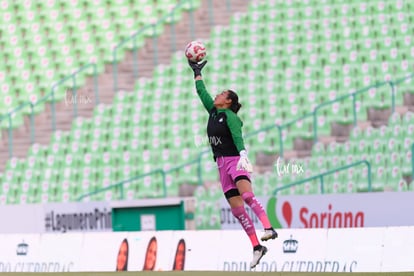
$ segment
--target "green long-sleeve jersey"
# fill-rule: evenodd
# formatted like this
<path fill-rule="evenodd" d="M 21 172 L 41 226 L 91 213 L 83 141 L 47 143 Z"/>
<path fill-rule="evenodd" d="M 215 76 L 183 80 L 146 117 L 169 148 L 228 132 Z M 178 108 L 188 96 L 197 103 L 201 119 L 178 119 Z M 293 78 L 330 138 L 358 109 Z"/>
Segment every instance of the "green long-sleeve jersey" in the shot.
<path fill-rule="evenodd" d="M 197 80 L 195 83 L 197 93 L 202 103 L 209 114 L 209 117 L 207 125 L 207 130 L 208 140 L 211 146 L 214 157 L 214 159 L 221 156 L 239 156 L 239 152 L 245 149 L 242 134 L 242 128 L 243 124 L 239 117 L 230 109 L 217 109 L 214 105 L 214 101 L 207 91 L 202 80 Z"/>

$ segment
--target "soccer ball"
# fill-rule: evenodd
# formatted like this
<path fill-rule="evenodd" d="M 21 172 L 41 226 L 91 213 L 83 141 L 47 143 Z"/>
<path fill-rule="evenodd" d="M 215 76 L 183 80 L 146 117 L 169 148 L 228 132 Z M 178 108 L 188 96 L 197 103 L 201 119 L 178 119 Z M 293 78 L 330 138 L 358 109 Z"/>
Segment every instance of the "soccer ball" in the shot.
<path fill-rule="evenodd" d="M 193 62 L 199 62 L 203 60 L 205 58 L 206 54 L 206 49 L 204 45 L 201 41 L 193 41 L 189 43 L 188 43 L 185 49 L 185 55 L 187 59 Z"/>

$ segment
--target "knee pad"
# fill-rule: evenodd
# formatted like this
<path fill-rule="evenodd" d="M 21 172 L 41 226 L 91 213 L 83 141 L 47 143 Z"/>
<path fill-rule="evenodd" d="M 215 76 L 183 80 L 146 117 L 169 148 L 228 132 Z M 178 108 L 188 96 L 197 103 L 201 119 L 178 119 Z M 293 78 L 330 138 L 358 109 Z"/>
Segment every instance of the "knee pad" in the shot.
<path fill-rule="evenodd" d="M 240 207 L 235 207 L 231 208 L 231 211 L 233 215 L 237 218 L 245 212 L 245 210 L 243 206 L 238 206 Z"/>
<path fill-rule="evenodd" d="M 245 192 L 241 195 L 243 199 L 248 205 L 251 202 L 254 197 L 254 194 L 251 192 Z"/>

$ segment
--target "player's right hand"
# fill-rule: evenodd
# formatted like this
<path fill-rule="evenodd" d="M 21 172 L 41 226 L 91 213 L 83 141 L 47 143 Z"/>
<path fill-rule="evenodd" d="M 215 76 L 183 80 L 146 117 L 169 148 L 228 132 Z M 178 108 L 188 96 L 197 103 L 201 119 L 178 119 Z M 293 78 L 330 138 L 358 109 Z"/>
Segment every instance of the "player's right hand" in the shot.
<path fill-rule="evenodd" d="M 249 172 L 247 173 L 252 173 L 253 171 L 253 167 L 249 160 L 247 156 L 247 154 L 246 150 L 242 150 L 240 153 L 240 158 L 237 164 L 236 169 L 239 170 L 243 170 Z"/>

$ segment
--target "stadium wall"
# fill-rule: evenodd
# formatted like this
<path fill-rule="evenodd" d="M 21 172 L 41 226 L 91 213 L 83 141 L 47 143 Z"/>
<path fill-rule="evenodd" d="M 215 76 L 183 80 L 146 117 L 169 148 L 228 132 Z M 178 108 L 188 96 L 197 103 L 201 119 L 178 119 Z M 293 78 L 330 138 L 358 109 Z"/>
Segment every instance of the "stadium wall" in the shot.
<path fill-rule="evenodd" d="M 142 271 L 149 241 L 155 238 L 157 246 L 155 252 L 156 257 L 154 270 L 161 271 L 172 270 L 179 241 L 184 242 L 185 250 L 181 256 L 184 261 L 184 270 L 193 271 L 248 271 L 252 253 L 250 244 L 244 232 L 239 230 L 206 230 L 202 231 L 155 231 L 121 232 L 69 233 L 63 234 L 0 234 L 0 272 L 108 272 L 116 270 L 121 244 L 126 240 L 128 244 L 126 259 L 128 271 Z M 277 240 L 265 243 L 269 250 L 255 271 L 302 272 L 395 272 L 414 271 L 412 259 L 414 255 L 414 227 L 387 227 L 373 228 L 289 229 L 281 229 Z"/>
<path fill-rule="evenodd" d="M 277 228 L 289 229 L 314 228 L 382 227 L 397 226 L 414 226 L 414 212 L 402 212 L 402 210 L 412 210 L 414 206 L 413 200 L 414 192 L 396 192 L 376 193 L 367 193 L 298 195 L 285 195 L 258 197 L 266 209 L 272 224 Z M 196 206 L 193 197 L 178 198 L 154 199 L 131 201 L 59 203 L 16 205 L 5 205 L 0 208 L 0 233 L 6 234 L 21 233 L 57 233 L 80 232 L 105 232 L 120 231 L 112 225 L 114 209 L 119 208 L 131 209 L 152 206 L 168 206 L 183 202 L 184 208 L 185 229 L 190 230 L 194 229 L 195 220 L 203 216 L 214 226 L 219 219 L 219 226 L 223 230 L 240 230 L 240 225 L 232 215 L 227 203 L 223 198 L 220 203 L 220 211 L 213 212 L 206 207 Z M 153 226 L 139 229 L 144 230 L 182 230 L 165 227 L 161 229 Z M 160 225 L 158 220 L 163 219 L 154 211 L 153 225 Z M 260 222 L 252 215 L 253 221 L 257 229 L 261 228 Z M 137 222 L 142 219 L 137 214 L 135 218 Z M 146 211 L 145 215 L 151 215 L 151 211 Z M 132 231 L 137 229 L 126 229 L 125 231 Z M 194 217 L 195 209 L 197 209 L 196 217 Z M 164 226 L 169 221 L 163 221 Z M 134 216 L 128 219 L 134 220 Z"/>

